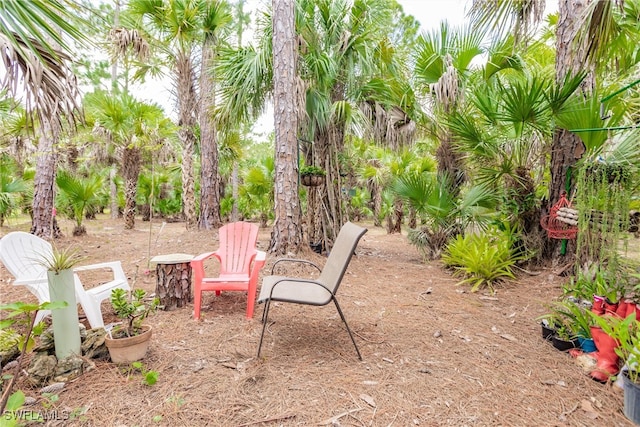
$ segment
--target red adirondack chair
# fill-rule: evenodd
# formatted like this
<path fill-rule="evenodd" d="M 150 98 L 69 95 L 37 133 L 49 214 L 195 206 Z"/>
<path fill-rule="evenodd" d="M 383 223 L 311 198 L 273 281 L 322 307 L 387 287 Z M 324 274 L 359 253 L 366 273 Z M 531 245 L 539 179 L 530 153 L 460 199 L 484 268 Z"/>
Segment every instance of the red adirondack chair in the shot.
<path fill-rule="evenodd" d="M 265 265 L 266 253 L 262 251 L 258 251 L 256 246 L 259 227 L 257 225 L 245 222 L 236 222 L 227 224 L 219 229 L 219 248 L 214 252 L 203 253 L 192 260 L 191 264 L 194 280 L 194 317 L 197 321 L 200 317 L 203 291 L 215 291 L 218 297 L 222 291 L 242 291 L 247 292 L 247 304 L 246 317 L 249 319 L 253 317 L 258 276 L 260 269 Z M 205 260 L 213 257 L 217 258 L 220 264 L 220 269 L 218 277 L 205 277 Z"/>

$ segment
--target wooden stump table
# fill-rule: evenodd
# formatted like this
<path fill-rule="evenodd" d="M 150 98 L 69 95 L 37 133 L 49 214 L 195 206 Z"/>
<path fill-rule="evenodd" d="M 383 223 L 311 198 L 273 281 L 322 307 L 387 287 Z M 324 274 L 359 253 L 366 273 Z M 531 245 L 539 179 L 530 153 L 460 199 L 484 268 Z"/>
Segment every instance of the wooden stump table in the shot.
<path fill-rule="evenodd" d="M 193 259 L 192 255 L 177 253 L 175 254 L 160 255 L 152 258 L 150 262 L 156 264 L 156 273 L 157 277 L 156 290 L 156 296 L 160 299 L 160 304 L 164 310 L 169 311 L 182 307 L 192 301 L 191 283 L 192 279 L 192 270 L 189 262 Z"/>

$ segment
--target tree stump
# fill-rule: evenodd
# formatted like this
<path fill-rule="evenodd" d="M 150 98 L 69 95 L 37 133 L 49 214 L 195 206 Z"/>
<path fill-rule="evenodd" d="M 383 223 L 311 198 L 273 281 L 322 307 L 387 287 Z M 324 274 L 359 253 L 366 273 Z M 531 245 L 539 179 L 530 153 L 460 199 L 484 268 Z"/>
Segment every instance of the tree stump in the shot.
<path fill-rule="evenodd" d="M 160 299 L 160 304 L 164 310 L 169 311 L 182 307 L 192 301 L 191 283 L 192 279 L 192 270 L 190 264 L 193 256 L 185 254 L 170 254 L 157 256 L 151 259 L 151 263 L 155 263 L 157 280 L 156 285 L 156 296 Z"/>

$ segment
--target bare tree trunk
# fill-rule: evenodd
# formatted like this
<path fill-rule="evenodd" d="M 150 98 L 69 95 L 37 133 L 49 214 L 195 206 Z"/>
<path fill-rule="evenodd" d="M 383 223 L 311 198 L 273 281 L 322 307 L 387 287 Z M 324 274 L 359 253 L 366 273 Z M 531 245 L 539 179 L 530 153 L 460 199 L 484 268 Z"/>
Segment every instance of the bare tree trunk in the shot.
<path fill-rule="evenodd" d="M 109 175 L 110 197 L 110 215 L 111 219 L 117 219 L 119 216 L 119 209 L 118 198 L 117 187 L 115 179 L 117 174 L 117 169 L 115 165 L 110 169 Z"/>
<path fill-rule="evenodd" d="M 115 180 L 117 173 L 117 167 L 114 165 L 110 170 L 109 176 L 110 194 L 110 215 L 111 219 L 117 219 L 119 216 L 119 211 L 117 190 L 117 186 Z M 111 69 L 111 87 L 112 85 L 111 93 L 115 94 L 119 91 L 118 84 L 118 59 L 117 57 L 112 60 Z M 114 10 L 114 17 L 113 28 L 118 28 L 120 24 L 120 0 L 114 0 L 115 5 Z"/>
<path fill-rule="evenodd" d="M 582 70 L 586 60 L 586 51 L 585 46 L 577 46 L 574 42 L 582 14 L 592 0 L 559 0 L 559 20 L 556 29 L 556 83 L 561 84 L 564 80 L 566 75 L 573 75 Z M 558 201 L 562 193 L 569 187 L 570 193 L 573 187 L 572 177 L 577 175 L 574 169 L 576 162 L 576 150 L 582 142 L 577 135 L 562 129 L 557 128 L 554 133 L 551 149 L 551 180 L 549 188 L 549 201 L 551 205 Z M 554 257 L 559 247 L 559 240 L 550 240 L 546 252 L 549 256 Z"/>
<path fill-rule="evenodd" d="M 237 161 L 234 161 L 231 178 L 232 190 L 232 194 L 233 202 L 231 214 L 231 221 L 235 222 L 239 220 L 238 198 L 239 196 L 239 182 L 238 165 Z"/>
<path fill-rule="evenodd" d="M 321 230 L 309 229 L 309 234 L 321 236 L 324 248 L 330 249 L 341 227 L 347 220 L 345 197 L 342 193 L 343 187 L 343 179 L 340 174 L 340 167 L 337 155 L 343 150 L 344 142 L 344 132 L 343 125 L 338 123 L 329 124 L 329 129 L 317 131 L 314 143 L 314 164 L 323 168 L 326 172 L 325 185 L 319 187 L 321 192 L 318 203 L 321 215 L 321 221 L 312 225 L 316 227 L 321 226 Z"/>
<path fill-rule="evenodd" d="M 39 139 L 36 164 L 36 171 L 34 179 L 34 192 L 32 208 L 33 215 L 32 220 L 31 233 L 37 236 L 47 239 L 57 237 L 54 232 L 54 217 L 53 213 L 55 196 L 55 186 L 57 162 L 57 152 L 55 144 L 58 136 L 58 132 L 56 124 L 42 117 L 41 118 L 41 134 Z"/>
<path fill-rule="evenodd" d="M 138 148 L 125 147 L 123 151 L 123 173 L 125 180 L 125 204 L 123 216 L 124 216 L 124 229 L 133 229 L 135 225 L 135 216 L 136 204 L 137 184 L 140 167 L 140 152 Z"/>
<path fill-rule="evenodd" d="M 382 190 L 380 187 L 380 185 L 374 182 L 371 186 L 371 191 L 373 202 L 373 214 L 374 226 L 378 227 L 382 227 L 381 217 L 382 205 Z"/>
<path fill-rule="evenodd" d="M 200 80 L 200 109 L 199 116 L 201 135 L 200 139 L 201 165 L 200 207 L 199 228 L 210 230 L 219 228 L 222 224 L 220 216 L 220 181 L 218 167 L 218 150 L 216 132 L 216 126 L 213 120 L 212 116 L 215 105 L 215 82 L 210 73 L 213 68 L 215 55 L 213 40 L 208 39 L 203 46 Z"/>
<path fill-rule="evenodd" d="M 274 191 L 275 205 L 275 218 L 270 245 L 270 251 L 277 254 L 285 254 L 298 251 L 302 242 L 301 211 L 298 190 L 298 154 L 297 133 L 296 76 L 296 44 L 294 6 L 294 0 L 272 0 L 273 18 L 274 108 L 275 136 L 275 187 Z"/>
<path fill-rule="evenodd" d="M 177 77 L 177 92 L 179 115 L 179 126 L 178 137 L 182 145 L 183 150 L 182 155 L 182 194 L 183 212 L 187 229 L 192 229 L 196 224 L 194 169 L 193 165 L 194 149 L 196 137 L 194 132 L 196 123 L 195 116 L 197 104 L 197 98 L 195 88 L 195 75 L 190 56 L 186 52 L 181 52 L 176 58 L 175 70 Z"/>
<path fill-rule="evenodd" d="M 404 218 L 404 209 L 402 200 L 396 199 L 394 202 L 394 206 L 392 224 L 391 233 L 401 233 L 401 229 Z"/>
<path fill-rule="evenodd" d="M 118 81 L 117 77 L 118 73 L 118 60 L 116 57 L 111 64 L 111 76 L 112 94 L 118 93 Z M 120 0 L 114 0 L 115 5 L 114 9 L 114 13 L 113 28 L 116 29 L 120 26 Z M 113 213 L 112 216 L 113 219 Z"/>

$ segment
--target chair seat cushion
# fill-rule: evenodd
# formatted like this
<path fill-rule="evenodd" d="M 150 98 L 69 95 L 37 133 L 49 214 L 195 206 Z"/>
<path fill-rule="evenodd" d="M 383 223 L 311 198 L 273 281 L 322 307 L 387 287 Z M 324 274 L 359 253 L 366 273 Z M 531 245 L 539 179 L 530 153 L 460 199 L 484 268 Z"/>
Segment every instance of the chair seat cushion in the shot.
<path fill-rule="evenodd" d="M 284 276 L 266 276 L 263 279 L 258 302 L 266 301 L 271 296 L 272 301 L 279 301 L 312 305 L 326 305 L 331 299 L 331 293 L 318 282 L 310 281 L 306 281 L 294 278 L 288 278 Z M 273 287 L 273 293 L 270 292 Z"/>

